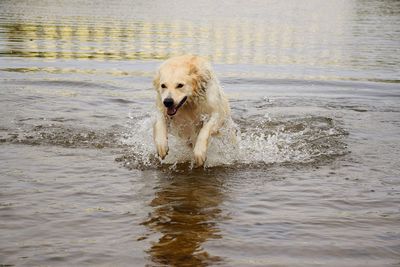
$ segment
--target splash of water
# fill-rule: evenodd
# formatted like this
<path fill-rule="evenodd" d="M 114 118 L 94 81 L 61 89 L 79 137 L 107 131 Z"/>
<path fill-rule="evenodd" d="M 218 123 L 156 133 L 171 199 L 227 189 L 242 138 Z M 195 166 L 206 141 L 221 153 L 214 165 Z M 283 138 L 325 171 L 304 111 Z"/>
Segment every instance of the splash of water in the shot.
<path fill-rule="evenodd" d="M 231 166 L 235 164 L 253 165 L 281 163 L 309 163 L 347 153 L 346 146 L 342 139 L 346 132 L 335 124 L 332 119 L 325 117 L 305 117 L 276 120 L 267 116 L 251 120 L 247 118 L 239 120 L 235 123 L 231 120 L 227 121 L 218 135 L 212 137 L 208 149 L 205 167 L 226 166 Z M 157 158 L 152 136 L 152 126 L 155 119 L 154 115 L 149 113 L 141 117 L 131 116 L 129 129 L 122 137 L 121 142 L 129 148 L 125 163 L 131 167 L 146 168 L 157 167 L 161 165 L 168 166 L 173 169 L 178 165 L 184 163 L 189 164 L 189 168 L 193 167 L 193 151 L 183 140 L 170 134 L 168 135 L 169 153 L 162 162 Z M 236 136 L 236 142 L 232 141 L 232 136 Z"/>

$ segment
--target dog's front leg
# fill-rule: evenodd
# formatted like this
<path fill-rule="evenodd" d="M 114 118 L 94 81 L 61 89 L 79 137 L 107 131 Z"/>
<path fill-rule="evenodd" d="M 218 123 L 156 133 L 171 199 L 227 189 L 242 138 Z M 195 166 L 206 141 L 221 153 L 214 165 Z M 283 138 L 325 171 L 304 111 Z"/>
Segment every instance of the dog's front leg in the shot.
<path fill-rule="evenodd" d="M 211 136 L 213 134 L 218 130 L 220 123 L 221 125 L 219 113 L 215 112 L 211 116 L 209 120 L 203 126 L 198 135 L 194 149 L 194 153 L 195 161 L 197 166 L 201 166 L 205 163 L 208 144 Z"/>
<path fill-rule="evenodd" d="M 154 141 L 158 155 L 161 159 L 164 159 L 168 153 L 167 129 L 167 125 L 165 117 L 161 112 L 158 112 L 157 115 L 156 121 L 153 126 L 153 133 Z"/>

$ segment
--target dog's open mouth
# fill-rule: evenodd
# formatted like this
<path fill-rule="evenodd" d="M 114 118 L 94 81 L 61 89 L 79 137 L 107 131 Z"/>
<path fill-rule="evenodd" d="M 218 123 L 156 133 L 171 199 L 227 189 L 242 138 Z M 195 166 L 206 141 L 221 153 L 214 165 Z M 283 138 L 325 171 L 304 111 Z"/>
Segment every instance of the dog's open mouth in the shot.
<path fill-rule="evenodd" d="M 185 96 L 179 103 L 178 105 L 169 107 L 167 109 L 167 113 L 170 117 L 171 116 L 175 115 L 178 110 L 184 103 L 187 99 L 187 96 Z"/>

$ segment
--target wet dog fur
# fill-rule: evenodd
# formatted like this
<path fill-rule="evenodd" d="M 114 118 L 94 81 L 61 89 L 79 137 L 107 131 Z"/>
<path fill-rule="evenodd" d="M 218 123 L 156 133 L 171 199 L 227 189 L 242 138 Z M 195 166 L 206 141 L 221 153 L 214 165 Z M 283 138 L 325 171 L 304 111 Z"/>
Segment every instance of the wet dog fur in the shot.
<path fill-rule="evenodd" d="M 205 164 L 207 153 L 207 149 L 211 136 L 216 134 L 230 114 L 230 110 L 229 103 L 209 63 L 204 59 L 198 56 L 188 55 L 169 58 L 159 67 L 153 82 L 155 88 L 157 92 L 156 103 L 157 111 L 156 120 L 153 127 L 153 133 L 154 141 L 158 155 L 163 160 L 168 153 L 168 131 L 177 136 L 181 137 L 193 148 L 194 160 L 197 166 L 201 166 Z"/>

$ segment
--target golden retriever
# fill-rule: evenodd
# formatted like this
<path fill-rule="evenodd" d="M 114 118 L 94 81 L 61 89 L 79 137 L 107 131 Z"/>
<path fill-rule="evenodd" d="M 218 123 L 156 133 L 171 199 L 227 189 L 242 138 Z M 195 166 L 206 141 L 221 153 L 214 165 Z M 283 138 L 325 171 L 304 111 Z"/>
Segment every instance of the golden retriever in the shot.
<path fill-rule="evenodd" d="M 193 149 L 195 162 L 197 166 L 201 166 L 206 162 L 207 149 L 211 136 L 218 133 L 219 130 L 230 115 L 230 109 L 228 101 L 209 63 L 204 59 L 198 56 L 190 55 L 185 55 L 167 59 L 159 68 L 154 79 L 153 83 L 157 93 L 156 103 L 157 109 L 156 121 L 154 122 L 153 133 L 154 141 L 158 155 L 163 160 L 168 153 L 168 129 L 173 135 L 178 136 L 187 142 Z"/>

